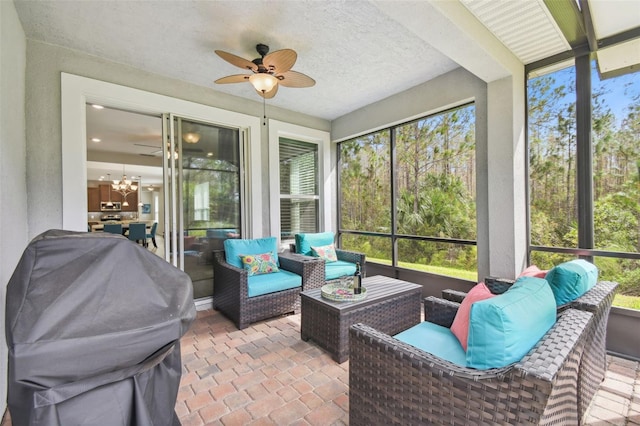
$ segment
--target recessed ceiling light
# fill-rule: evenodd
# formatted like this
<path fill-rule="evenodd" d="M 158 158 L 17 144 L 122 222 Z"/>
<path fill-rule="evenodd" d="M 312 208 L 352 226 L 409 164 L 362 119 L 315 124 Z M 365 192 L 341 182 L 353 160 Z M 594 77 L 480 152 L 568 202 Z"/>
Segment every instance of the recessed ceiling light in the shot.
<path fill-rule="evenodd" d="M 100 181 L 104 180 L 104 176 L 100 176 L 99 179 Z"/>
<path fill-rule="evenodd" d="M 104 109 L 104 106 L 96 104 L 92 104 L 92 107 L 96 109 Z"/>
<path fill-rule="evenodd" d="M 99 138 L 92 138 L 91 141 L 96 143 L 101 142 L 101 139 Z"/>

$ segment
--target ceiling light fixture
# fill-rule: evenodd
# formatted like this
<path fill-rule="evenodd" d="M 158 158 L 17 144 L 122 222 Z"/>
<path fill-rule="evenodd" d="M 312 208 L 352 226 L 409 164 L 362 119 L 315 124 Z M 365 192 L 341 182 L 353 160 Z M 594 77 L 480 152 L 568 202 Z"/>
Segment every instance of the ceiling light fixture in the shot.
<path fill-rule="evenodd" d="M 139 176 L 139 186 L 142 190 L 143 187 L 142 182 L 142 178 L 143 177 Z M 138 205 L 138 207 L 143 207 L 142 197 L 140 197 Z"/>
<path fill-rule="evenodd" d="M 113 202 L 111 200 L 111 187 L 109 190 L 109 199 L 107 203 L 108 208 L 113 206 Z M 107 174 L 109 180 L 111 180 L 110 175 L 111 174 Z"/>
<path fill-rule="evenodd" d="M 92 104 L 92 106 L 94 109 L 98 109 L 99 110 L 104 109 L 104 106 L 96 104 Z"/>
<path fill-rule="evenodd" d="M 185 133 L 183 136 L 183 140 L 188 143 L 193 144 L 197 143 L 200 139 L 200 135 L 196 133 L 188 132 L 190 133 Z"/>
<path fill-rule="evenodd" d="M 277 78 L 270 74 L 261 72 L 261 73 L 252 74 L 249 78 L 250 83 L 253 85 L 256 90 L 262 93 L 270 92 L 275 86 L 278 82 Z"/>
<path fill-rule="evenodd" d="M 91 141 L 97 143 L 101 142 L 101 139 L 99 138 L 92 138 Z"/>
<path fill-rule="evenodd" d="M 126 197 L 131 193 L 137 191 L 138 185 L 133 182 L 127 178 L 125 171 L 125 167 L 123 163 L 123 178 L 119 181 L 114 180 L 111 186 L 114 190 L 120 193 L 124 198 L 123 206 L 129 206 Z"/>

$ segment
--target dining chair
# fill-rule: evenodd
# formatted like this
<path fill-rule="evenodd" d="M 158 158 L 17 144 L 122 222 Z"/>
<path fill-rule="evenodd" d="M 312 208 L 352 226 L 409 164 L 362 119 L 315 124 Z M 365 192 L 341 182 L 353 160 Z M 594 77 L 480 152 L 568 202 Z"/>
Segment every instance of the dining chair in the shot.
<path fill-rule="evenodd" d="M 158 247 L 155 238 L 158 223 L 154 222 L 149 233 L 146 233 L 145 237 L 145 242 L 148 247 L 148 243 L 146 241 L 149 238 L 151 238 L 153 244 L 156 249 Z"/>
<path fill-rule="evenodd" d="M 147 248 L 146 237 L 146 223 L 130 223 L 129 228 L 128 239 L 137 243 L 142 240 L 142 245 Z"/>
<path fill-rule="evenodd" d="M 105 224 L 104 227 L 103 231 L 106 232 L 115 234 L 122 235 L 122 225 L 120 224 Z"/>

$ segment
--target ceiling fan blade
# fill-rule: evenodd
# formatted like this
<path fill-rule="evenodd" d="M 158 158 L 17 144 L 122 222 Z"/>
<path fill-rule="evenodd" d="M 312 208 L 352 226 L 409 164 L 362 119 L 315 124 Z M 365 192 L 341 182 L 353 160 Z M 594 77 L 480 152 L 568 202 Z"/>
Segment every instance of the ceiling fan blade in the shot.
<path fill-rule="evenodd" d="M 275 76 L 279 79 L 279 84 L 286 87 L 299 88 L 307 87 L 311 87 L 315 85 L 315 80 L 308 76 L 302 73 L 290 70 Z"/>
<path fill-rule="evenodd" d="M 278 84 L 277 84 L 268 92 L 264 93 L 260 91 L 256 90 L 257 93 L 262 97 L 266 99 L 270 99 L 274 97 L 276 94 L 278 90 Z"/>
<path fill-rule="evenodd" d="M 257 65 L 250 61 L 230 53 L 219 50 L 215 50 L 215 53 L 223 59 L 231 64 L 244 69 L 248 69 L 254 71 L 254 72 L 258 70 Z"/>
<path fill-rule="evenodd" d="M 268 69 L 278 74 L 283 73 L 290 70 L 295 63 L 297 59 L 297 55 L 295 51 L 291 49 L 283 49 L 267 54 L 263 59 L 263 65 Z"/>
<path fill-rule="evenodd" d="M 250 75 L 240 74 L 238 75 L 232 75 L 220 78 L 220 79 L 215 80 L 215 83 L 219 84 L 240 83 L 244 82 L 248 82 L 249 80 Z"/>

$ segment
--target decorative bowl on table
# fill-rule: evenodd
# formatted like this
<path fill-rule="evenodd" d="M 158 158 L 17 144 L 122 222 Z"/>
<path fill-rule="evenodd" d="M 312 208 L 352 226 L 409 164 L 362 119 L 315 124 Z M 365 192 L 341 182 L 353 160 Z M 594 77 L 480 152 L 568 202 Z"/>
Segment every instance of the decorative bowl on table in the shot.
<path fill-rule="evenodd" d="M 366 288 L 362 286 L 360 294 L 355 294 L 351 279 L 347 281 L 341 281 L 338 283 L 327 284 L 321 287 L 321 296 L 332 301 L 345 302 L 363 300 L 366 296 Z"/>

